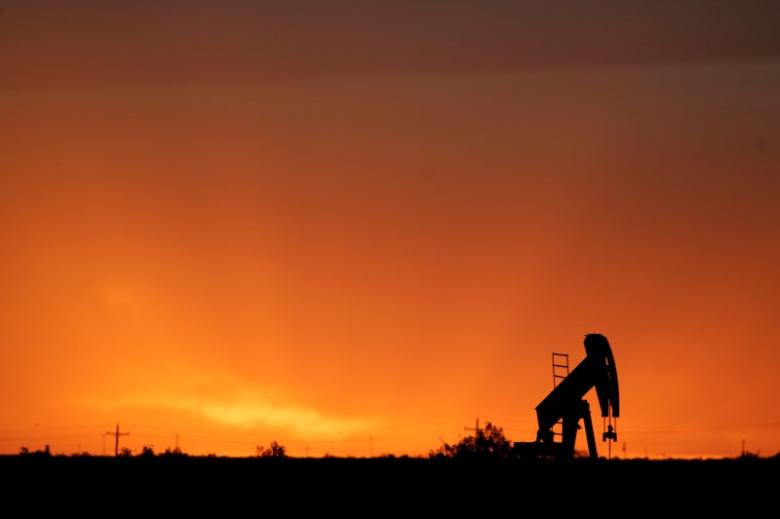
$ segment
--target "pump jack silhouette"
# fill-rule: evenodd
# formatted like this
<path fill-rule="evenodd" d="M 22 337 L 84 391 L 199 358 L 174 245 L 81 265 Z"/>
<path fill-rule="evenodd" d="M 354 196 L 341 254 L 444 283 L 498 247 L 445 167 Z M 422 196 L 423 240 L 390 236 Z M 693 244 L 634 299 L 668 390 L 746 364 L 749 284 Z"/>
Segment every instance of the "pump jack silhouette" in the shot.
<path fill-rule="evenodd" d="M 618 384 L 616 368 L 611 348 L 606 337 L 600 334 L 587 334 L 584 340 L 586 358 L 570 372 L 536 408 L 538 424 L 537 440 L 533 442 L 516 442 L 513 449 L 519 458 L 543 458 L 566 459 L 573 458 L 576 438 L 580 420 L 584 423 L 590 459 L 597 459 L 598 455 L 589 404 L 584 398 L 585 394 L 595 387 L 604 423 L 602 442 L 607 440 L 611 457 L 611 441 L 617 441 L 617 419 L 620 413 Z M 562 423 L 562 432 L 558 433 L 552 429 L 557 423 Z M 555 441 L 555 436 L 562 436 L 561 441 Z"/>

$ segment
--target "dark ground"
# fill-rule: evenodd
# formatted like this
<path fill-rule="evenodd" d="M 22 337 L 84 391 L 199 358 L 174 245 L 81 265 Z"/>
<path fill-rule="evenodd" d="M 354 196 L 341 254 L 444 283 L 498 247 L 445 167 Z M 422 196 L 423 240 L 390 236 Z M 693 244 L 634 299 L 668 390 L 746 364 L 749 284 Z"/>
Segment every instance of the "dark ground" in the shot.
<path fill-rule="evenodd" d="M 246 509 L 258 512 L 283 509 L 293 516 L 302 511 L 357 512 L 361 515 L 449 514 L 472 510 L 506 515 L 555 516 L 567 513 L 641 516 L 682 512 L 740 513 L 740 517 L 751 511 L 774 517 L 780 495 L 780 457 L 693 461 L 603 460 L 575 460 L 568 462 L 471 462 L 402 458 L 358 459 L 288 459 L 177 457 L 122 458 L 41 456 L 0 456 L 0 497 L 27 503 L 28 511 L 53 505 L 77 510 L 94 505 L 134 509 L 154 507 L 155 511 L 219 511 L 218 516 L 233 516 Z"/>

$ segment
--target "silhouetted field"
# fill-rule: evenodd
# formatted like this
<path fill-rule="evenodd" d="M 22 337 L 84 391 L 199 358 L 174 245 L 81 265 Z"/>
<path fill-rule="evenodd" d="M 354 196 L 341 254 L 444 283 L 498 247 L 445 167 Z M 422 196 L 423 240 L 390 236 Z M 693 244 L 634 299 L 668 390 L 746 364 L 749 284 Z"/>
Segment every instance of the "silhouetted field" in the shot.
<path fill-rule="evenodd" d="M 395 508 L 457 509 L 463 506 L 502 510 L 509 505 L 515 511 L 541 505 L 546 511 L 579 510 L 585 513 L 604 509 L 631 506 L 634 512 L 688 509 L 692 510 L 717 509 L 743 510 L 767 506 L 774 510 L 778 486 L 779 457 L 724 460 L 670 461 L 631 460 L 547 462 L 535 461 L 465 462 L 449 459 L 383 458 L 365 459 L 295 459 L 225 458 L 180 456 L 140 458 L 34 456 L 0 456 L 0 472 L 6 497 L 20 491 L 44 496 L 57 494 L 60 499 L 92 499 L 91 495 L 131 503 L 162 499 L 170 506 L 228 506 L 260 500 L 297 507 L 334 509 L 367 505 Z M 367 515 L 380 514 L 380 508 Z"/>

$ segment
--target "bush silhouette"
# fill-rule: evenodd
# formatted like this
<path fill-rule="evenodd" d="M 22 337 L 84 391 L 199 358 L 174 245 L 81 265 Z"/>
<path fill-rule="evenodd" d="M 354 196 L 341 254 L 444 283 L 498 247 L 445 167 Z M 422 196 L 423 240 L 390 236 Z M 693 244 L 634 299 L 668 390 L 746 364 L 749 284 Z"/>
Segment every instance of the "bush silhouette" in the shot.
<path fill-rule="evenodd" d="M 505 436 L 502 428 L 488 422 L 484 428 L 477 430 L 476 434 L 462 439 L 457 443 L 452 445 L 445 442 L 440 448 L 430 453 L 430 458 L 477 459 L 506 459 L 511 456 L 512 444 Z"/>
<path fill-rule="evenodd" d="M 137 456 L 146 458 L 151 457 L 155 457 L 155 453 L 152 446 L 146 445 L 142 447 L 142 452 Z"/>
<path fill-rule="evenodd" d="M 274 458 L 278 459 L 287 457 L 286 448 L 282 445 L 275 441 L 273 441 L 268 449 L 261 447 L 263 446 L 258 446 L 257 449 L 258 457 L 267 458 Z"/>
<path fill-rule="evenodd" d="M 184 453 L 178 446 L 172 449 L 166 447 L 166 450 L 159 454 L 159 456 L 168 457 L 187 457 L 189 454 Z"/>

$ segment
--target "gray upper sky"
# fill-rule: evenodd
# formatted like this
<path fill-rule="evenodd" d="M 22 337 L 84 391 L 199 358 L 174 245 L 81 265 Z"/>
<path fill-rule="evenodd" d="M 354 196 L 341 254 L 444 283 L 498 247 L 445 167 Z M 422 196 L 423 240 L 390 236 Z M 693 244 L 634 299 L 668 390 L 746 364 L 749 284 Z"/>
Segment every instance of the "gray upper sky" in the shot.
<path fill-rule="evenodd" d="M 25 1 L 4 1 L 0 22 L 0 63 L 6 83 L 75 83 L 223 81 L 342 75 L 464 74 L 531 66 L 555 66 L 770 59 L 780 56 L 780 2 L 749 0 L 640 1 L 636 0 L 537 1 L 395 0 L 261 2 L 240 0 L 227 3 L 213 0 L 121 1 Z"/>

